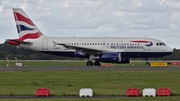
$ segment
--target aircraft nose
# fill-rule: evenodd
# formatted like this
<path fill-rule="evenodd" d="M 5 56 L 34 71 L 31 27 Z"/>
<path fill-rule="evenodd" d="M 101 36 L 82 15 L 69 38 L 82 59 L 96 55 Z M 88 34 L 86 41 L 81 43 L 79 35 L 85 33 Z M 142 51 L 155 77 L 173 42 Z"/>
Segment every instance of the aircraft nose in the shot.
<path fill-rule="evenodd" d="M 169 47 L 169 51 L 172 52 L 173 52 L 173 49 Z"/>
<path fill-rule="evenodd" d="M 169 47 L 167 47 L 166 52 L 169 52 L 170 54 L 173 53 L 173 49 Z"/>

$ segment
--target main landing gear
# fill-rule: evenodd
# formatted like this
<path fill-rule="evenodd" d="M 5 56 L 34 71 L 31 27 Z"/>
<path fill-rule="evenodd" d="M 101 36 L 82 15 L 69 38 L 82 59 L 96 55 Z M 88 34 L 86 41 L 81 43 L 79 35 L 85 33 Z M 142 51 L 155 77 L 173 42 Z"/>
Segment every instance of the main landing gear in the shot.
<path fill-rule="evenodd" d="M 97 66 L 101 66 L 100 62 L 99 61 L 95 61 L 94 63 L 91 61 L 87 61 L 86 64 L 88 66 L 94 66 L 92 65 Z"/>
<path fill-rule="evenodd" d="M 86 62 L 86 65 L 89 66 L 101 66 L 101 65 L 98 59 L 97 60 L 97 56 L 93 55 L 90 55 L 89 57 L 89 61 Z M 94 63 L 90 60 L 95 60 L 95 62 Z"/>
<path fill-rule="evenodd" d="M 93 66 L 93 62 L 91 61 L 87 61 L 86 64 L 88 66 Z"/>

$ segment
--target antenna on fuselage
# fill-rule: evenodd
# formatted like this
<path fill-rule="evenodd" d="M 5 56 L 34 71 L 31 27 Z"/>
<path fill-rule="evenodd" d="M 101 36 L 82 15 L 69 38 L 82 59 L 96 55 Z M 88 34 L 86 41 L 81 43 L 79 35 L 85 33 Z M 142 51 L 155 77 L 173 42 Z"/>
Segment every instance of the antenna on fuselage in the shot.
<path fill-rule="evenodd" d="M 145 39 L 147 39 L 146 35 L 145 34 Z M 145 43 L 146 45 L 146 42 Z"/>
<path fill-rule="evenodd" d="M 147 42 L 150 43 L 150 39 L 147 38 L 145 34 L 145 39 L 149 41 Z M 146 45 L 146 42 L 145 43 Z"/>

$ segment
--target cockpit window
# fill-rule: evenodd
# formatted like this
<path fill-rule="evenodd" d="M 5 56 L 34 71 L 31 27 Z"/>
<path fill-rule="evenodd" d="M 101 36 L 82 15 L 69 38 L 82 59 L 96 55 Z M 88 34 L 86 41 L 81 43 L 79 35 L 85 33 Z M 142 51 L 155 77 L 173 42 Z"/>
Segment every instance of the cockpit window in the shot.
<path fill-rule="evenodd" d="M 164 44 L 163 42 L 162 45 L 166 46 L 165 42 Z"/>
<path fill-rule="evenodd" d="M 166 46 L 166 44 L 161 42 L 162 43 L 156 43 L 156 46 Z"/>

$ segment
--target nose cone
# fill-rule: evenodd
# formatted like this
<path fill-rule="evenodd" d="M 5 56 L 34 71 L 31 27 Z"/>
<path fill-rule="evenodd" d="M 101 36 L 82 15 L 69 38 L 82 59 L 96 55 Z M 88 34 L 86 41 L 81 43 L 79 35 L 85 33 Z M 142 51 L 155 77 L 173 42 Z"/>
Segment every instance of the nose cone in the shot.
<path fill-rule="evenodd" d="M 173 53 L 173 49 L 167 46 L 167 49 L 166 47 L 165 51 L 167 54 L 168 55 L 172 54 Z"/>

